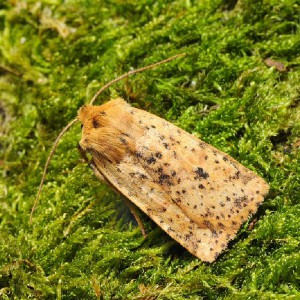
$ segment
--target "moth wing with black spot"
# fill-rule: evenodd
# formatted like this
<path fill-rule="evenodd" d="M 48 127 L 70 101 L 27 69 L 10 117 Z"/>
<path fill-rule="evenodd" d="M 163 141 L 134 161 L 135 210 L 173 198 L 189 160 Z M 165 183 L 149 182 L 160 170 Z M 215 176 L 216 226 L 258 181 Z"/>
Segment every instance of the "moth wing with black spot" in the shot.
<path fill-rule="evenodd" d="M 143 211 L 173 238 L 193 254 L 204 261 L 212 262 L 236 234 L 241 225 L 251 214 L 255 213 L 264 196 L 268 190 L 268 186 L 264 180 L 224 153 L 205 143 L 174 125 L 160 118 L 145 111 L 134 108 L 119 101 L 121 115 L 115 114 L 112 126 L 118 130 L 123 149 L 123 154 L 117 162 L 108 159 L 109 155 L 104 157 L 94 148 L 90 150 L 98 173 Z M 123 122 L 126 115 L 131 122 Z"/>

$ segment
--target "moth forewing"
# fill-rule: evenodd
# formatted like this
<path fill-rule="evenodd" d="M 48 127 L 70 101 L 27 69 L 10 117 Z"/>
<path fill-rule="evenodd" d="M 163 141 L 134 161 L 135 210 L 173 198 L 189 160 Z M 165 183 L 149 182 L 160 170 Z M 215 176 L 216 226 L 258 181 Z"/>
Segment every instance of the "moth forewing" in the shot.
<path fill-rule="evenodd" d="M 226 154 L 207 144 L 167 121 L 145 111 L 132 107 L 122 99 L 118 98 L 100 106 L 91 106 L 83 107 L 79 112 L 78 117 L 83 125 L 82 137 L 80 143 L 81 148 L 91 154 L 94 171 L 98 178 L 103 179 L 135 204 L 173 238 L 193 254 L 204 261 L 213 262 L 226 245 L 235 236 L 242 223 L 248 219 L 250 215 L 254 214 L 268 191 L 268 184 L 261 178 Z"/>

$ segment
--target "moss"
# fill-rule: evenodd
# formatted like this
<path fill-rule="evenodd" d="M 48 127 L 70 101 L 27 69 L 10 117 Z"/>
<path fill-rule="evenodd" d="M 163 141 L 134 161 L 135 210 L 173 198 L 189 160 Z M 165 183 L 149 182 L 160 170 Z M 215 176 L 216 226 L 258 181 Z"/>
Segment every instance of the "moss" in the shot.
<path fill-rule="evenodd" d="M 300 133 L 300 88 L 299 52 L 300 48 L 299 20 L 300 6 L 297 0 L 247 1 L 162 1 L 89 1 L 75 0 L 66 2 L 44 1 L 10 1 L 0 5 L 0 94 L 0 166 L 1 170 L 0 199 L 0 294 L 3 299 L 267 299 L 296 299 L 299 292 L 300 257 L 299 253 L 300 181 L 299 139 Z M 33 225 L 29 225 L 29 216 L 45 161 L 52 142 L 62 127 L 75 116 L 80 105 L 89 101 L 97 89 L 105 83 L 132 68 L 143 66 L 181 52 L 187 52 L 187 56 L 155 69 L 129 78 L 115 85 L 99 97 L 99 103 L 118 95 L 135 105 L 164 117 L 229 154 L 265 178 L 272 185 L 269 195 L 251 222 L 246 223 L 228 249 L 212 264 L 202 263 L 173 241 L 146 216 L 142 214 L 149 236 L 145 241 L 121 198 L 96 180 L 81 159 L 75 148 L 80 137 L 80 128 L 76 125 L 63 138 L 52 160 Z M 266 57 L 281 62 L 288 68 L 285 73 L 264 63 Z"/>

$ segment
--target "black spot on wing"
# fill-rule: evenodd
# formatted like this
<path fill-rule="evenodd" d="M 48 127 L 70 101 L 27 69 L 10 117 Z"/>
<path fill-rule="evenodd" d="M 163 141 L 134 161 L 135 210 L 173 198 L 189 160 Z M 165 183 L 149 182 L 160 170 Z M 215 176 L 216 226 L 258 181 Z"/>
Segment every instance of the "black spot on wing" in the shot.
<path fill-rule="evenodd" d="M 206 172 L 205 172 L 203 168 L 199 167 L 197 167 L 196 171 L 195 169 L 196 177 L 195 175 L 194 179 L 207 179 L 209 176 L 210 175 Z"/>
<path fill-rule="evenodd" d="M 170 180 L 171 178 L 168 174 L 162 173 L 160 173 L 158 181 L 159 184 L 162 185 L 172 186 L 175 184 Z"/>
<path fill-rule="evenodd" d="M 155 155 L 156 158 L 161 159 L 162 157 L 162 156 L 161 152 L 156 152 Z"/>
<path fill-rule="evenodd" d="M 203 184 L 199 184 L 198 187 L 200 189 L 205 189 L 204 185 Z"/>
<path fill-rule="evenodd" d="M 246 204 L 248 203 L 248 199 L 247 196 L 242 196 L 244 197 L 236 197 L 234 200 L 234 205 L 240 209 L 242 209 L 243 205 L 242 207 L 242 204 Z"/>
<path fill-rule="evenodd" d="M 152 154 L 150 157 L 146 158 L 146 162 L 149 164 L 155 164 L 156 162 L 156 160 Z"/>
<path fill-rule="evenodd" d="M 163 143 L 163 144 L 166 149 L 170 149 L 170 147 L 168 143 Z"/>
<path fill-rule="evenodd" d="M 157 170 L 158 173 L 162 173 L 163 172 L 163 168 L 159 167 Z"/>

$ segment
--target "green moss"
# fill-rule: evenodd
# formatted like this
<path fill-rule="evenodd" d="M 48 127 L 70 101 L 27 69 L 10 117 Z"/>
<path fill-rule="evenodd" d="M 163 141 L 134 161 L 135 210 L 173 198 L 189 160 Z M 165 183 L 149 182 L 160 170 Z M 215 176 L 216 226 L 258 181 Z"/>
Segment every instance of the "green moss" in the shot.
<path fill-rule="evenodd" d="M 300 258 L 299 250 L 300 186 L 300 162 L 299 157 L 300 117 L 300 59 L 299 4 L 297 0 L 247 1 L 171 1 L 89 1 L 75 0 L 66 2 L 44 1 L 10 1 L 0 5 L 0 165 L 1 171 L 0 196 L 0 298 L 7 299 L 282 299 L 295 299 L 299 298 Z M 115 85 L 99 97 L 99 104 L 119 95 L 134 105 L 160 115 L 231 155 L 266 179 L 271 184 L 271 191 L 255 217 L 252 232 L 246 223 L 227 250 L 212 264 L 202 263 L 171 239 L 146 216 L 142 215 L 149 237 L 144 240 L 122 199 L 96 180 L 92 173 L 81 160 L 76 148 L 80 135 L 80 128 L 76 125 L 63 138 L 52 160 L 33 225 L 29 225 L 29 217 L 45 161 L 52 143 L 58 133 L 76 114 L 78 108 L 89 100 L 100 86 L 132 68 L 137 68 L 185 51 L 187 56 L 155 69 L 129 78 Z M 289 71 L 283 73 L 263 62 L 267 57 L 284 63 Z"/>

